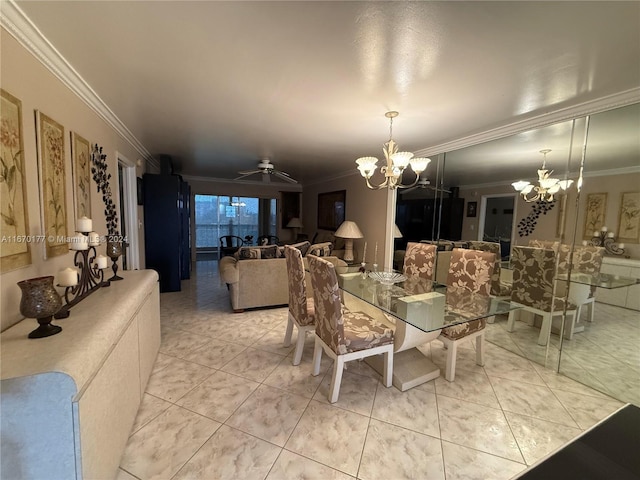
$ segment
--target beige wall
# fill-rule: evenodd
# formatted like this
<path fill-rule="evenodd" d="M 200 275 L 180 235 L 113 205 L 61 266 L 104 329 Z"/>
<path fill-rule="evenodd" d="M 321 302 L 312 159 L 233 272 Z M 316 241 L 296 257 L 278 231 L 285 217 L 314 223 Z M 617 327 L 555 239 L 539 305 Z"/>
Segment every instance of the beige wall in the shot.
<path fill-rule="evenodd" d="M 583 188 L 580 196 L 579 209 L 576 209 L 576 199 L 575 188 L 572 188 L 566 202 L 565 236 L 563 242 L 568 243 L 573 239 L 573 231 L 576 220 L 576 211 L 578 211 L 578 218 L 575 243 L 579 244 L 584 240 L 589 240 L 591 232 L 587 232 L 587 237 L 584 237 L 584 216 L 587 194 L 607 192 L 607 205 L 605 219 L 605 223 L 609 230 L 617 233 L 619 229 L 619 211 L 622 192 L 640 191 L 640 172 L 631 174 L 611 175 L 594 177 L 588 176 L 584 179 Z M 558 233 L 558 220 L 559 210 L 558 204 L 549 213 L 540 216 L 535 230 L 530 236 L 520 237 L 516 232 L 514 245 L 526 245 L 530 239 L 560 240 Z M 477 201 L 480 209 L 482 195 L 512 193 L 514 189 L 509 185 L 503 186 L 466 189 L 462 188 L 459 195 L 464 198 L 466 202 Z M 463 223 L 462 238 L 468 240 L 477 239 L 480 216 L 479 211 L 477 217 L 464 217 Z M 518 196 L 514 213 L 516 228 L 519 221 L 530 213 L 532 206 Z M 640 245 L 636 243 L 625 241 L 626 254 L 635 259 L 640 259 Z"/>
<path fill-rule="evenodd" d="M 65 147 L 67 230 L 71 235 L 75 228 L 75 216 L 73 212 L 73 196 L 71 169 L 70 131 L 74 131 L 93 144 L 98 143 L 107 155 L 108 169 L 112 176 L 110 185 L 117 198 L 118 187 L 116 151 L 134 163 L 141 155 L 111 128 L 34 57 L 21 47 L 3 28 L 0 33 L 1 61 L 0 86 L 22 102 L 24 150 L 24 163 L 28 201 L 29 233 L 33 235 L 43 235 L 43 228 L 41 222 L 34 111 L 39 110 L 65 127 Z M 44 260 L 44 243 L 31 244 L 32 265 L 4 273 L 0 277 L 1 306 L 0 311 L 0 329 L 4 330 L 22 318 L 19 312 L 20 290 L 16 283 L 22 280 L 39 276 L 54 275 L 61 269 L 73 266 L 73 257 L 71 253 Z M 94 230 L 106 236 L 106 224 L 104 218 L 102 196 L 97 193 L 95 184 L 92 180 L 91 191 L 91 207 Z M 98 254 L 105 254 L 105 247 L 99 246 Z M 143 232 L 141 228 L 140 233 L 140 244 L 144 242 Z M 142 176 L 142 168 L 137 168 L 137 175 Z M 142 220 L 142 209 L 138 208 L 138 215 Z M 144 265 L 144 256 L 141 250 L 141 260 Z"/>
<path fill-rule="evenodd" d="M 367 188 L 363 179 L 354 168 L 355 174 L 316 184 L 305 186 L 303 194 L 302 222 L 304 226 L 303 233 L 308 234 L 310 241 L 317 231 L 317 204 L 318 194 L 335 191 L 346 190 L 346 220 L 354 221 L 358 225 L 365 238 L 354 241 L 354 256 L 356 261 L 361 261 L 364 242 L 367 241 L 367 260 L 372 262 L 376 241 L 378 245 L 378 254 L 377 261 L 382 266 L 386 255 L 385 244 L 385 232 L 387 209 L 387 189 L 376 191 Z"/>

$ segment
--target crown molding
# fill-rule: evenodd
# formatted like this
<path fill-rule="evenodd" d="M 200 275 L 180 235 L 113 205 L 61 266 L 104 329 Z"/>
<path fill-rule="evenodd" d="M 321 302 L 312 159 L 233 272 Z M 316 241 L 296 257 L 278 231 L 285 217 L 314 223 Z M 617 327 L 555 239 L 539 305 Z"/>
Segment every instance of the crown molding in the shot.
<path fill-rule="evenodd" d="M 583 178 L 592 178 L 617 175 L 625 175 L 637 173 L 640 173 L 640 166 L 633 166 L 629 167 L 626 167 L 604 170 L 589 171 L 583 172 Z M 459 185 L 460 190 L 466 190 L 498 187 L 507 186 L 511 187 L 511 181 L 500 181 L 496 182 L 493 182 L 478 184 Z M 567 175 L 567 179 L 577 179 L 579 175 L 575 174 Z"/>
<path fill-rule="evenodd" d="M 416 156 L 428 156 L 456 150 L 483 143 L 512 135 L 566 121 L 640 102 L 640 86 L 631 89 L 577 105 L 534 116 L 525 120 L 517 121 L 507 125 L 499 127 L 423 149 L 415 152 Z"/>
<path fill-rule="evenodd" d="M 0 25 L 8 31 L 25 49 L 33 55 L 66 86 L 74 93 L 125 140 L 154 168 L 160 168 L 159 163 L 109 107 L 73 67 L 49 41 L 13 0 L 2 0 L 2 5 L 0 9 Z"/>

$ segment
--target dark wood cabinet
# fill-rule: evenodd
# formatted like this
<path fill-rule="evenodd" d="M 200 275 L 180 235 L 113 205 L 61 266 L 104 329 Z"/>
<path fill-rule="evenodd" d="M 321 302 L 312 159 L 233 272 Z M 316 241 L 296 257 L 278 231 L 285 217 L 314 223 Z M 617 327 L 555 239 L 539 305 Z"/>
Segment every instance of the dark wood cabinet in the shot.
<path fill-rule="evenodd" d="M 189 278 L 191 265 L 190 258 L 190 187 L 180 176 L 171 174 L 145 174 L 143 178 L 144 190 L 145 257 L 146 268 L 155 270 L 159 273 L 160 292 L 181 291 L 181 280 Z"/>

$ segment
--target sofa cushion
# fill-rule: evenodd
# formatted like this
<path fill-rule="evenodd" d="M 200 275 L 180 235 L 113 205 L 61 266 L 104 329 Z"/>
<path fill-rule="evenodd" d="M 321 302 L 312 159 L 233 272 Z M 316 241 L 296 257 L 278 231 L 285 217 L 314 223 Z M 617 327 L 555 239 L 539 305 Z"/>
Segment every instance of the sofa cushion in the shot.
<path fill-rule="evenodd" d="M 279 251 L 277 245 L 271 245 L 267 246 L 241 247 L 238 251 L 236 256 L 238 260 L 255 259 L 266 259 L 279 258 Z"/>

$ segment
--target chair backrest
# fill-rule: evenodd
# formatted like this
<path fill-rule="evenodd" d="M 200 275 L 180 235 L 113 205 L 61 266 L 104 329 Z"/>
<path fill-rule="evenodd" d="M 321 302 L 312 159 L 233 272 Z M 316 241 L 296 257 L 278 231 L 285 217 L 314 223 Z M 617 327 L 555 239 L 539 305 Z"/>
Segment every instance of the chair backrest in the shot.
<path fill-rule="evenodd" d="M 238 236 L 230 235 L 226 235 L 219 238 L 220 242 L 220 246 L 223 248 L 238 248 L 242 246 L 244 242 L 242 238 Z"/>
<path fill-rule="evenodd" d="M 307 325 L 313 322 L 314 318 L 310 315 L 307 306 L 307 294 L 304 265 L 302 255 L 299 249 L 285 244 L 284 249 L 287 269 L 289 300 L 289 309 L 291 313 L 301 325 Z"/>
<path fill-rule="evenodd" d="M 500 243 L 483 241 L 469 241 L 469 248 L 473 250 L 489 252 L 495 254 L 495 257 L 493 273 L 491 277 L 491 295 L 499 296 L 501 290 L 500 283 L 501 269 L 500 265 L 501 257 L 501 248 Z"/>
<path fill-rule="evenodd" d="M 276 245 L 279 243 L 279 239 L 277 236 L 269 235 L 262 235 L 258 237 L 257 241 L 257 245 L 259 246 L 272 245 Z"/>
<path fill-rule="evenodd" d="M 604 247 L 586 246 L 575 246 L 573 257 L 573 271 L 590 274 L 596 274 L 600 272 L 604 255 Z M 561 244 L 558 250 L 558 273 L 568 273 L 569 259 L 570 245 Z"/>
<path fill-rule="evenodd" d="M 306 255 L 309 267 L 313 293 L 316 321 L 316 333 L 335 353 L 345 353 L 344 340 L 344 332 L 342 306 L 339 287 L 334 265 L 330 262 L 314 255 Z"/>
<path fill-rule="evenodd" d="M 452 250 L 455 246 L 454 242 L 449 240 L 439 239 L 441 240 L 421 240 L 420 243 L 422 243 L 432 245 L 436 245 L 438 251 L 448 251 Z"/>
<path fill-rule="evenodd" d="M 551 249 L 557 252 L 560 244 L 558 241 L 538 240 L 532 239 L 528 241 L 528 247 L 540 248 Z"/>
<path fill-rule="evenodd" d="M 490 252 L 466 249 L 459 249 L 455 248 L 452 252 L 447 281 L 447 285 L 452 287 L 463 288 L 473 293 L 478 293 L 489 296 L 491 287 L 491 279 L 494 269 L 496 255 Z"/>
<path fill-rule="evenodd" d="M 429 280 L 433 280 L 434 276 L 434 263 L 437 249 L 436 245 L 424 243 L 409 242 L 407 245 L 404 258 L 403 273 L 407 276 L 417 276 Z"/>
<path fill-rule="evenodd" d="M 553 283 L 555 267 L 555 252 L 550 249 L 517 246 L 512 249 L 511 263 L 513 268 L 513 284 L 511 296 L 511 300 L 527 306 L 533 307 L 546 312 L 551 312 L 553 304 Z"/>

